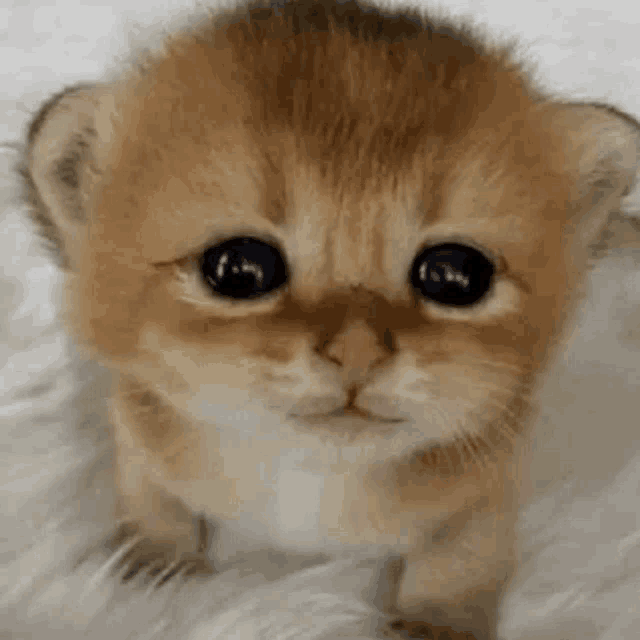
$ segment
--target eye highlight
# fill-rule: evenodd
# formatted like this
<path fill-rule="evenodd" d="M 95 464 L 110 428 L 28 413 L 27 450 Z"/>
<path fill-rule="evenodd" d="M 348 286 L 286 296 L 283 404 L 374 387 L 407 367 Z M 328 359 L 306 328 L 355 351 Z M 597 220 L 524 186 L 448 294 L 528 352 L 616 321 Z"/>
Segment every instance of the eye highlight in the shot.
<path fill-rule="evenodd" d="M 207 249 L 202 257 L 201 266 L 202 276 L 213 292 L 222 296 L 237 299 L 251 299 L 260 297 L 280 287 L 286 282 L 288 277 L 286 264 L 280 251 L 272 245 L 257 239 L 248 237 L 242 237 L 228 240 Z"/>
<path fill-rule="evenodd" d="M 456 306 L 469 306 L 479 301 L 490 289 L 494 272 L 494 265 L 480 251 L 465 245 L 454 243 L 445 243 L 425 248 L 419 253 L 414 261 L 410 274 L 411 285 L 423 296 L 440 304 Z"/>

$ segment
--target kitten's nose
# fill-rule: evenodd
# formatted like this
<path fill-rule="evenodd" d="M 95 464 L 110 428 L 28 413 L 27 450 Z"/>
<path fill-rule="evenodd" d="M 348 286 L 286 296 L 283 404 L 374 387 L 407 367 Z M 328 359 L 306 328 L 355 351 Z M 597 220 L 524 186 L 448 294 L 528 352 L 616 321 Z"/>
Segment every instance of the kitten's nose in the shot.
<path fill-rule="evenodd" d="M 371 370 L 388 358 L 391 351 L 383 344 L 374 330 L 363 319 L 356 319 L 346 325 L 331 341 L 324 351 L 326 357 L 340 366 L 342 371 L 345 386 L 352 386 L 359 383 L 364 383 L 370 374 Z"/>

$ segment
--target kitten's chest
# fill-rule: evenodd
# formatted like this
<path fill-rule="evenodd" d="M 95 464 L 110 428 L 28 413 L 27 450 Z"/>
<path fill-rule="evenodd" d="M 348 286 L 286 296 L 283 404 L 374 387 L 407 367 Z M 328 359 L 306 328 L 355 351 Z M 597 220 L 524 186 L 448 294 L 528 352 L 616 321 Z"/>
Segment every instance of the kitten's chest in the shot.
<path fill-rule="evenodd" d="M 258 420 L 253 427 L 245 423 L 244 430 L 212 430 L 203 435 L 203 455 L 206 459 L 205 471 L 199 476 L 172 486 L 171 490 L 185 501 L 193 511 L 203 513 L 226 531 L 228 540 L 235 539 L 238 546 L 269 545 L 297 551 L 328 552 L 377 547 L 403 552 L 414 546 L 424 531 L 438 525 L 464 496 L 454 496 L 454 500 L 438 500 L 427 506 L 404 505 L 398 500 L 393 482 L 395 459 L 384 456 L 379 443 L 337 446 L 315 435 L 303 435 L 280 424 L 277 432 Z"/>
<path fill-rule="evenodd" d="M 402 544 L 402 531 L 385 531 L 380 529 L 381 508 L 379 496 L 366 489 L 362 468 L 346 470 L 321 461 L 308 449 L 295 449 L 263 443 L 258 447 L 247 443 L 214 452 L 225 472 L 216 477 L 197 480 L 181 495 L 195 511 L 203 511 L 246 545 L 266 544 L 298 551 L 327 552 L 353 547 Z"/>

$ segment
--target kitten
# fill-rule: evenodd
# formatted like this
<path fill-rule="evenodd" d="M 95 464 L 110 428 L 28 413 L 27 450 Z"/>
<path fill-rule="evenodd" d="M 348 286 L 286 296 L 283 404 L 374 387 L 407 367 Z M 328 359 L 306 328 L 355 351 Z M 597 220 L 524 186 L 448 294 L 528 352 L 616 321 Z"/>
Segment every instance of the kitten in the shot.
<path fill-rule="evenodd" d="M 535 87 L 508 54 L 455 27 L 433 23 L 414 10 L 395 15 L 357 2 L 306 1 L 275 6 L 254 5 L 209 18 L 167 40 L 166 47 L 109 83 L 69 88 L 45 104 L 30 126 L 24 174 L 33 212 L 67 273 L 65 319 L 77 341 L 113 370 L 115 381 L 111 406 L 120 501 L 116 517 L 144 538 L 126 559 L 130 576 L 148 561 L 175 567 L 174 560 L 207 571 L 205 520 L 194 527 L 194 513 L 256 539 L 287 548 L 338 552 L 367 545 L 395 550 L 407 559 L 391 609 L 424 619 L 446 621 L 484 637 L 495 637 L 497 600 L 516 563 L 514 525 L 524 467 L 531 397 L 549 359 L 560 345 L 581 291 L 591 244 L 636 178 L 638 124 L 610 107 L 555 102 Z"/>

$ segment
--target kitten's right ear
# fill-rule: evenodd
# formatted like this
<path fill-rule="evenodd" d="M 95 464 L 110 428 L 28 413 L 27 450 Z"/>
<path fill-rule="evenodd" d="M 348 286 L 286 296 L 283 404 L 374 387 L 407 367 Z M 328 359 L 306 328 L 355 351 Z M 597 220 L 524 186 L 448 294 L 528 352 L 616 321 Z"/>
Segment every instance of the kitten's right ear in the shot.
<path fill-rule="evenodd" d="M 66 269 L 74 269 L 83 232 L 88 220 L 88 206 L 92 191 L 105 166 L 104 157 L 113 137 L 112 116 L 115 110 L 113 100 L 106 86 L 77 86 L 66 89 L 45 102 L 28 128 L 26 155 L 21 171 L 24 181 L 31 215 L 59 265 Z"/>
<path fill-rule="evenodd" d="M 611 216 L 622 210 L 622 199 L 640 186 L 640 124 L 632 117 L 610 106 L 598 103 L 576 104 L 552 104 L 547 114 L 551 118 L 548 124 L 563 139 L 565 169 L 575 177 L 578 188 L 572 222 L 576 231 L 575 238 L 579 247 L 593 247 L 599 240 Z"/>

